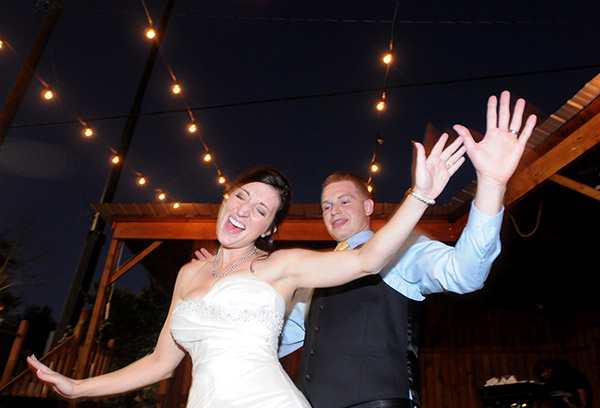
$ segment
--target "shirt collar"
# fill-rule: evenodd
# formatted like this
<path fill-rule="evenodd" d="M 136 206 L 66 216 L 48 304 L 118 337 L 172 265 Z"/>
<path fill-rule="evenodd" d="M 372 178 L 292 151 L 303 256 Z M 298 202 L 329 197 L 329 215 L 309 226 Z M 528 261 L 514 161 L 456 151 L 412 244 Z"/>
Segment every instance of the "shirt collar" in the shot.
<path fill-rule="evenodd" d="M 366 230 L 368 231 L 362 231 L 358 233 L 346 240 L 348 243 L 350 247 L 350 249 L 353 249 L 363 244 L 369 240 L 374 234 L 374 232 L 370 230 Z"/>

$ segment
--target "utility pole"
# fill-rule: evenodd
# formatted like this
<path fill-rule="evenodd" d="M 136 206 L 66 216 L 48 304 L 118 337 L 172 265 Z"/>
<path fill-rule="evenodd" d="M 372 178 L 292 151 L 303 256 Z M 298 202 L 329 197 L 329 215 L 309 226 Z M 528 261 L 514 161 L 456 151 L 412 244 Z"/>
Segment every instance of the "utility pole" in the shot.
<path fill-rule="evenodd" d="M 54 3 L 47 8 L 47 15 L 43 25 L 17 78 L 3 109 L 0 113 L 0 148 L 2 145 L 5 137 L 9 129 L 36 69 L 44 50 L 61 12 L 64 7 L 59 3 Z"/>
<path fill-rule="evenodd" d="M 88 292 L 105 238 L 104 232 L 105 222 L 96 212 L 91 228 L 86 237 L 85 243 L 79 260 L 61 316 L 54 334 L 53 345 L 62 337 L 68 325 L 76 323 L 84 303 L 84 295 Z M 113 200 L 129 147 L 141 109 L 143 99 L 167 24 L 174 4 L 174 0 L 168 0 L 157 31 L 157 35 L 151 49 L 123 131 L 117 154 L 120 160 L 118 164 L 113 165 L 101 198 L 100 203 L 109 203 Z"/>

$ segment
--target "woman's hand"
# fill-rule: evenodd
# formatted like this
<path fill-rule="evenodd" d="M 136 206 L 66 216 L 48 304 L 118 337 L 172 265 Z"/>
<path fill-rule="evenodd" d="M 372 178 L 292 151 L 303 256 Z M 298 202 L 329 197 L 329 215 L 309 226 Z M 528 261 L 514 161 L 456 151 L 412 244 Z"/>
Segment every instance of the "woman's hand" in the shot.
<path fill-rule="evenodd" d="M 75 388 L 75 380 L 69 378 L 52 370 L 40 362 L 34 355 L 27 357 L 27 362 L 32 370 L 34 370 L 38 379 L 43 382 L 52 387 L 53 390 L 58 394 L 66 398 L 75 398 L 74 394 Z"/>
<path fill-rule="evenodd" d="M 450 178 L 460 167 L 465 161 L 464 154 L 466 149 L 463 145 L 463 136 L 459 137 L 448 146 L 445 147 L 448 138 L 448 134 L 444 133 L 437 142 L 428 157 L 422 144 L 414 142 L 416 154 L 413 171 L 413 191 L 431 199 L 435 199 L 443 190 L 447 184 Z"/>

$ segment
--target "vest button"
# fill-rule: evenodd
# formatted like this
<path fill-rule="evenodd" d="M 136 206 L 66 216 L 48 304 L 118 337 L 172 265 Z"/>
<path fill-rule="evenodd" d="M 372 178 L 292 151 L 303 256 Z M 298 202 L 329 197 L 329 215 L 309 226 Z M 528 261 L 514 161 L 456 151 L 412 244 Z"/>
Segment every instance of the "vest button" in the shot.
<path fill-rule="evenodd" d="M 320 327 L 319 326 L 315 326 L 314 329 L 314 331 L 318 332 L 320 329 Z"/>
<path fill-rule="evenodd" d="M 325 306 L 323 305 L 321 305 L 319 306 L 320 310 L 325 310 Z"/>
<path fill-rule="evenodd" d="M 317 352 L 313 349 L 311 349 L 309 353 L 311 354 L 309 355 L 315 355 L 316 353 Z"/>
<path fill-rule="evenodd" d="M 306 374 L 305 377 L 305 378 L 308 382 L 309 380 L 310 382 L 311 376 L 310 374 Z"/>

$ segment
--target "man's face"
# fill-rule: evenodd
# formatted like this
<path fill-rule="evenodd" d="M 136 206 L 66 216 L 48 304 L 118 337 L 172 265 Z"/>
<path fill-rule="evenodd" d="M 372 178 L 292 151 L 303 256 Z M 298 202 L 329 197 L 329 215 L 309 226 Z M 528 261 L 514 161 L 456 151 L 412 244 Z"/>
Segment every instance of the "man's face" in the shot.
<path fill-rule="evenodd" d="M 369 218 L 373 211 L 374 204 L 371 199 L 366 199 L 359 195 L 354 185 L 351 181 L 340 181 L 328 185 L 323 189 L 321 198 L 322 214 L 325 225 L 330 235 L 338 242 L 346 240 L 357 233 L 363 231 L 368 230 L 370 226 L 370 220 Z"/>

